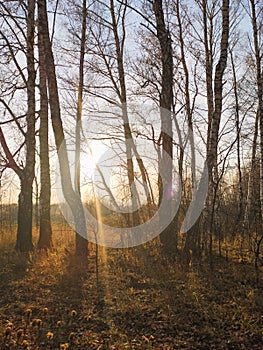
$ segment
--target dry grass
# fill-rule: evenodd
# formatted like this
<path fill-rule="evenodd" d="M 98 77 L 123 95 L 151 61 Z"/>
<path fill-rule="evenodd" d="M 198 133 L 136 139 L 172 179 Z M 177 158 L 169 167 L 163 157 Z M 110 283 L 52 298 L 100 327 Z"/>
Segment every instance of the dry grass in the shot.
<path fill-rule="evenodd" d="M 225 349 L 262 349 L 263 337 L 263 299 L 261 291 L 255 288 L 253 283 L 253 268 L 249 265 L 217 258 L 213 273 L 204 266 L 198 269 L 191 267 L 186 271 L 179 263 L 164 261 L 159 254 L 159 249 L 154 241 L 146 246 L 123 250 L 99 249 L 99 284 L 96 278 L 95 259 L 94 250 L 88 260 L 88 267 L 79 265 L 72 254 L 74 247 L 74 235 L 70 230 L 63 232 L 60 227 L 54 227 L 54 241 L 56 250 L 47 254 L 34 253 L 28 258 L 13 251 L 14 232 L 2 232 L 0 238 L 0 320 L 0 349 L 101 349 Z"/>

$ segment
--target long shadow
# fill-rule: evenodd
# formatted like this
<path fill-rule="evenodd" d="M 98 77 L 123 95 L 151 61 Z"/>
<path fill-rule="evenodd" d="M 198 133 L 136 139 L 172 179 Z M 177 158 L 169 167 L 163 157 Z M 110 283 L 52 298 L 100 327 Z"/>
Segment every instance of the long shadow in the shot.
<path fill-rule="evenodd" d="M 79 310 L 81 310 L 85 295 L 85 285 L 88 279 L 91 272 L 91 268 L 87 266 L 87 262 L 80 259 L 77 259 L 74 255 L 68 254 L 63 261 L 63 273 L 58 276 L 55 282 L 52 287 L 52 294 L 56 298 L 51 302 L 61 308 L 61 317 L 65 316 L 65 314 L 71 316 L 71 312 L 75 310 L 77 314 Z M 74 317 L 74 311 L 73 313 L 73 319 Z M 55 315 L 59 317 L 59 314 Z"/>
<path fill-rule="evenodd" d="M 52 312 L 49 319 L 49 324 L 53 326 L 56 331 L 56 338 L 57 344 L 68 341 L 74 349 L 76 339 L 70 339 L 70 335 L 74 333 L 80 343 L 86 343 L 85 332 L 88 330 L 99 335 L 101 331 L 106 331 L 108 328 L 107 324 L 102 321 L 99 316 L 99 311 L 103 313 L 103 289 L 98 290 L 96 283 L 95 272 L 95 257 L 81 258 L 68 254 L 64 260 L 64 266 L 63 273 L 57 279 L 51 288 L 52 299 L 51 302 Z M 95 308 L 97 317 L 91 317 L 95 312 Z M 58 329 L 58 322 L 62 322 Z"/>
<path fill-rule="evenodd" d="M 0 254 L 0 310 L 3 318 L 3 312 L 5 316 L 10 316 L 8 310 L 10 305 L 12 305 L 15 300 L 19 301 L 19 295 L 17 295 L 17 289 L 15 286 L 17 282 L 22 281 L 25 277 L 27 273 L 31 263 L 31 259 L 30 255 L 14 251 L 6 250 L 2 250 Z"/>
<path fill-rule="evenodd" d="M 207 348 L 216 349 L 240 349 L 244 345 L 248 348 L 259 349 L 258 344 L 262 344 L 263 336 L 261 331 L 263 324 L 261 314 L 263 310 L 263 298 L 258 297 L 253 280 L 253 266 L 241 264 L 234 261 L 227 261 L 223 258 L 215 257 L 214 271 L 210 271 L 208 263 L 195 267 L 185 269 L 177 263 L 172 263 L 151 254 L 151 247 L 140 251 L 139 258 L 143 267 L 142 274 L 150 279 L 152 285 L 159 290 L 164 305 L 161 309 L 169 316 L 168 328 L 163 322 L 163 333 L 169 332 L 171 324 L 175 324 L 175 340 L 188 343 L 188 348 L 203 349 Z"/>

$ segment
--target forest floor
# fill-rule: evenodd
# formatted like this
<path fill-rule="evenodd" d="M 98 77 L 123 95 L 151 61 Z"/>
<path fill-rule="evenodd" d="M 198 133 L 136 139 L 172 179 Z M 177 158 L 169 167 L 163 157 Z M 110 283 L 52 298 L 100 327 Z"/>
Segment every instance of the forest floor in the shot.
<path fill-rule="evenodd" d="M 204 264 L 198 268 L 190 265 L 188 269 L 183 268 L 178 262 L 169 262 L 160 257 L 158 246 L 151 243 L 146 246 L 123 250 L 99 249 L 99 270 L 96 276 L 96 260 L 94 251 L 88 261 L 88 266 L 80 266 L 71 254 L 72 244 L 68 235 L 66 246 L 56 243 L 57 249 L 47 254 L 35 253 L 28 259 L 12 250 L 14 236 L 5 233 L 0 240 L 0 349 L 46 350 L 51 349 L 98 349 L 102 350 L 119 349 L 218 349 L 263 349 L 263 291 L 254 287 L 253 264 L 245 264 L 234 260 L 216 257 L 213 272 Z"/>

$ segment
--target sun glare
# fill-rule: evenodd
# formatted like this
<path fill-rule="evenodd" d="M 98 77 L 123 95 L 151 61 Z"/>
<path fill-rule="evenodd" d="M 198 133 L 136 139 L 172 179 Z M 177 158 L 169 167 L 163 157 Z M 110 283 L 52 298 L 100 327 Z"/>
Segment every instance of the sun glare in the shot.
<path fill-rule="evenodd" d="M 86 153 L 82 153 L 80 160 L 81 168 L 81 172 L 85 175 L 91 174 L 92 175 L 96 167 L 96 162 L 92 154 L 88 153 L 84 152 Z"/>
<path fill-rule="evenodd" d="M 94 198 L 94 179 L 97 166 L 100 158 L 103 154 L 105 152 L 106 146 L 100 142 L 96 142 L 94 141 L 89 144 L 85 145 L 85 146 L 82 150 L 80 157 L 80 174 L 83 197 L 88 199 L 89 197 Z"/>

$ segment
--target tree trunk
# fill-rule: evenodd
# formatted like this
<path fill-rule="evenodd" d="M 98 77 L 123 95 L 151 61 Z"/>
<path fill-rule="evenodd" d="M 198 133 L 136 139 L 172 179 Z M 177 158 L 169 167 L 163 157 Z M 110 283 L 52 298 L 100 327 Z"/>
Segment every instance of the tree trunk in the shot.
<path fill-rule="evenodd" d="M 32 198 L 32 182 L 30 178 L 29 179 L 22 176 L 21 178 L 20 191 L 18 203 L 18 224 L 16 244 L 15 248 L 19 251 L 24 252 L 28 252 L 33 250 L 32 235 L 32 213 L 33 209 Z"/>
<path fill-rule="evenodd" d="M 238 84 L 237 78 L 236 75 L 236 71 L 233 54 L 232 50 L 230 50 L 230 54 L 232 70 L 233 78 L 233 85 L 235 101 L 235 120 L 236 124 L 237 144 L 237 158 L 238 174 L 239 196 L 239 202 L 238 206 L 239 208 L 235 226 L 234 229 L 238 226 L 243 217 L 243 200 L 244 196 L 243 191 L 243 186 L 242 181 L 243 183 L 242 171 L 241 166 L 242 168 L 241 159 L 241 151 L 240 146 L 241 148 L 240 131 L 240 116 L 239 109 L 240 111 L 238 92 L 237 88 Z"/>
<path fill-rule="evenodd" d="M 162 145 L 162 153 L 159 167 L 166 170 L 163 173 L 161 184 L 160 201 L 164 200 L 165 201 L 171 202 L 172 185 L 173 175 L 173 149 L 172 126 L 172 120 L 171 111 L 173 100 L 173 56 L 171 39 L 169 31 L 166 27 L 164 18 L 163 5 L 162 0 L 155 0 L 153 3 L 154 14 L 156 23 L 157 35 L 161 50 L 162 74 L 160 102 L 161 133 Z M 169 255 L 175 253 L 177 246 L 177 240 L 176 223 L 173 221 L 177 219 L 172 217 L 172 210 L 171 205 L 168 208 L 167 216 L 171 222 L 165 230 L 161 233 L 160 238 L 165 253 Z"/>
<path fill-rule="evenodd" d="M 84 65 L 85 53 L 86 31 L 86 25 L 87 9 L 86 0 L 83 0 L 82 7 L 82 25 L 81 38 L 80 49 L 79 72 L 79 76 L 77 108 L 76 128 L 75 135 L 75 190 L 78 196 L 81 198 L 80 179 L 80 134 L 81 130 L 82 110 L 83 98 L 84 76 Z M 76 250 L 81 251 L 84 244 L 82 237 L 76 232 Z"/>
<path fill-rule="evenodd" d="M 214 86 L 214 109 L 212 118 L 211 129 L 209 137 L 208 151 L 208 155 L 207 157 L 209 173 L 211 181 L 216 181 L 217 177 L 217 158 L 218 136 L 222 110 L 223 92 L 223 77 L 227 62 L 228 43 L 229 35 L 229 0 L 222 0 L 222 31 L 220 51 L 220 57 L 216 67 L 215 73 Z"/>
<path fill-rule="evenodd" d="M 51 189 L 50 174 L 49 152 L 48 133 L 48 107 L 47 84 L 47 79 L 45 65 L 45 54 L 43 50 L 43 45 L 41 45 L 42 38 L 39 32 L 38 38 L 39 60 L 39 78 L 40 100 L 40 128 L 39 132 L 40 146 L 40 178 L 41 182 L 40 199 L 40 234 L 38 244 L 38 249 L 48 249 L 52 248 L 52 232 L 50 212 Z"/>
<path fill-rule="evenodd" d="M 78 194 L 81 195 L 80 186 L 80 134 L 81 130 L 82 110 L 83 98 L 84 76 L 84 64 L 85 54 L 86 32 L 86 19 L 87 15 L 86 0 L 83 0 L 82 5 L 82 27 L 80 47 L 79 70 L 78 94 L 77 99 L 77 111 L 76 120 L 75 143 L 75 189 Z"/>
<path fill-rule="evenodd" d="M 32 199 L 35 162 L 35 78 L 34 55 L 34 36 L 35 22 L 34 18 L 35 14 L 35 0 L 29 0 L 28 3 L 27 28 L 27 70 L 28 74 L 27 83 L 27 114 L 26 119 L 27 125 L 27 129 L 25 137 L 26 151 L 26 159 L 25 166 L 20 176 L 21 186 L 21 191 L 19 196 L 18 225 L 16 244 L 16 250 L 27 252 L 33 249 L 32 236 L 32 226 L 33 210 Z"/>
<path fill-rule="evenodd" d="M 190 85 L 189 72 L 185 55 L 185 45 L 183 33 L 183 29 L 180 11 L 180 5 L 179 0 L 176 3 L 176 13 L 178 22 L 179 36 L 179 40 L 181 55 L 181 60 L 184 72 L 185 78 L 185 83 L 184 87 L 185 93 L 185 105 L 188 124 L 189 135 L 189 139 L 191 152 L 191 177 L 192 183 L 190 196 L 193 200 L 194 192 L 197 190 L 196 185 L 196 164 L 195 149 L 193 127 L 193 123 L 191 102 L 190 93 Z M 196 255 L 198 249 L 199 235 L 200 237 L 199 219 L 195 224 L 186 234 L 185 244 L 183 250 L 185 260 L 188 266 L 190 260 L 190 252 Z"/>
<path fill-rule="evenodd" d="M 257 286 L 259 286 L 259 270 L 258 263 L 260 248 L 261 244 L 263 240 L 263 77 L 261 64 L 262 52 L 260 52 L 259 39 L 259 32 L 257 20 L 258 16 L 256 12 L 255 0 L 250 0 L 251 8 L 251 17 L 253 30 L 254 46 L 255 59 L 256 63 L 257 86 L 258 108 L 259 125 L 260 139 L 260 200 L 261 222 L 261 231 L 260 236 L 257 242 L 257 249 L 255 253 L 255 262 L 256 278 Z"/>
<path fill-rule="evenodd" d="M 208 34 L 208 29 L 207 6 L 207 0 L 202 0 L 203 23 L 204 31 L 204 37 L 205 57 L 205 61 L 206 81 L 207 99 L 208 115 L 208 119 L 207 142 L 207 152 L 209 146 L 211 129 L 213 113 L 214 109 L 214 103 L 213 80 L 213 50 L 212 46 L 213 38 L 212 39 L 213 34 L 211 29 Z"/>
<path fill-rule="evenodd" d="M 123 62 L 123 46 L 121 47 L 114 7 L 114 1 L 110 0 L 110 9 L 111 13 L 112 25 L 114 35 L 116 51 L 117 58 L 118 74 L 120 85 L 120 98 L 122 106 L 122 117 L 124 125 L 124 133 L 126 145 L 126 156 L 127 168 L 129 187 L 131 197 L 132 207 L 132 213 L 130 225 L 135 226 L 139 225 L 140 221 L 137 209 L 136 211 L 138 200 L 138 194 L 134 185 L 135 178 L 134 169 L 134 165 L 132 157 L 133 139 L 129 121 L 127 106 L 126 86 L 125 81 L 125 76 Z"/>
<path fill-rule="evenodd" d="M 213 217 L 211 210 L 215 207 L 216 195 L 216 189 L 218 185 L 217 153 L 218 147 L 219 128 L 221 119 L 223 98 L 223 77 L 227 63 L 229 32 L 229 0 L 222 0 L 222 29 L 219 60 L 216 66 L 214 82 L 214 109 L 212 117 L 207 153 L 207 160 L 209 179 L 209 193 L 207 203 L 209 213 L 208 217 L 210 221 L 209 224 L 209 244 L 210 260 L 212 264 L 213 227 L 214 223 L 212 219 Z"/>
<path fill-rule="evenodd" d="M 48 84 L 49 100 L 51 113 L 52 125 L 54 133 L 56 146 L 58 154 L 63 195 L 71 210 L 74 218 L 76 237 L 76 256 L 86 256 L 88 253 L 86 224 L 83 206 L 79 195 L 74 190 L 72 184 L 69 163 L 65 138 L 62 123 L 57 83 L 54 60 L 51 44 L 49 36 L 46 0 L 38 0 L 39 30 L 43 39 L 41 43 L 45 51 L 45 62 Z"/>
<path fill-rule="evenodd" d="M 249 174 L 248 185 L 247 193 L 245 210 L 244 219 L 244 227 L 248 230 L 249 240 L 249 245 L 252 250 L 251 243 L 251 229 L 250 225 L 252 217 L 254 217 L 254 214 L 252 212 L 252 208 L 255 203 L 254 196 L 255 175 L 256 171 L 256 164 L 257 142 L 258 137 L 259 115 L 259 111 L 257 111 L 255 119 L 255 123 L 253 139 L 251 157 L 251 162 Z"/>

